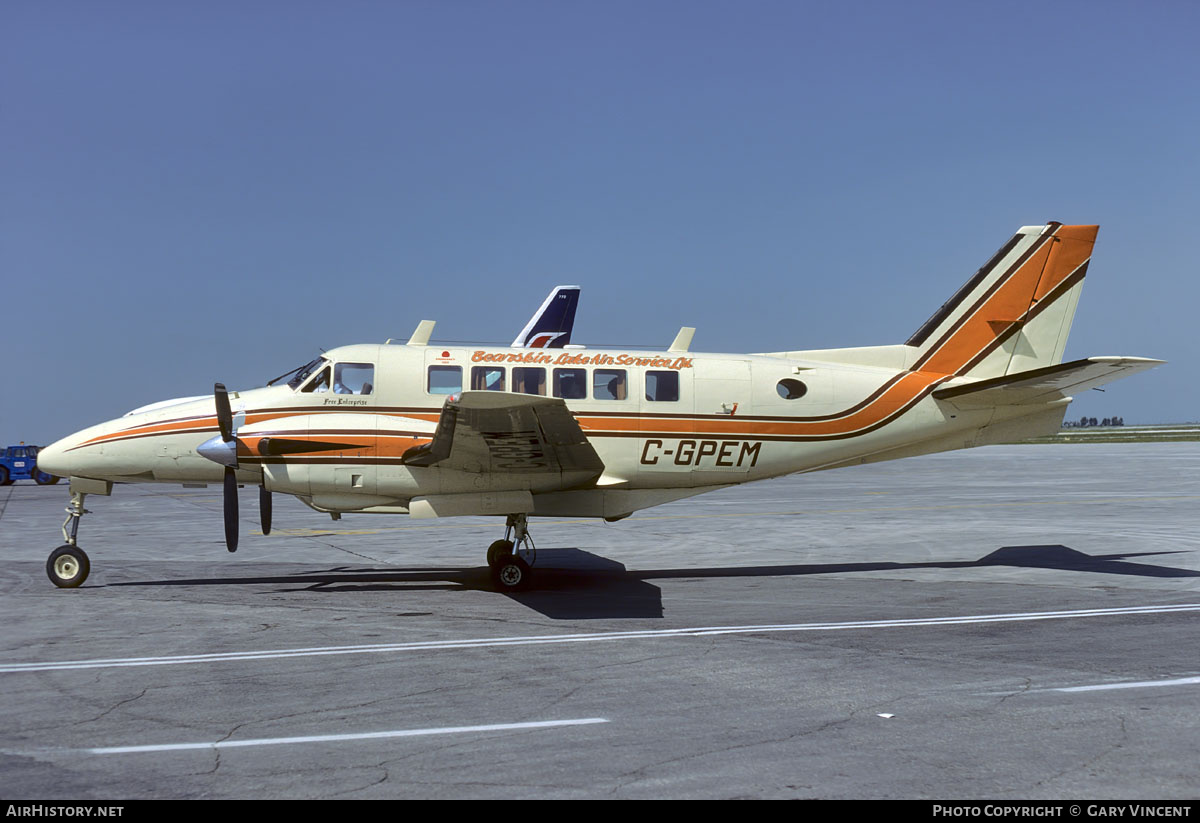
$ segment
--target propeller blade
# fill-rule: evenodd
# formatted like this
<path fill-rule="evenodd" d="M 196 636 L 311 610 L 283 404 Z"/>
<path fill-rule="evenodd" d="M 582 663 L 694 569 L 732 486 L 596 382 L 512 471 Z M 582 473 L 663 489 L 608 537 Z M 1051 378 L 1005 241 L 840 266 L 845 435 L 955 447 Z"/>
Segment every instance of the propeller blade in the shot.
<path fill-rule="evenodd" d="M 224 512 L 225 534 L 228 552 L 236 552 L 238 544 L 238 516 L 239 518 L 236 472 L 233 468 L 226 467 L 224 474 Z"/>
<path fill-rule="evenodd" d="M 234 439 L 233 424 L 233 419 L 227 391 L 223 383 L 215 383 L 214 388 L 214 396 L 219 430 L 223 441 L 228 442 Z"/>
<path fill-rule="evenodd" d="M 272 494 L 263 486 L 259 486 L 259 500 L 261 528 L 263 535 L 269 535 L 271 529 L 272 515 Z"/>

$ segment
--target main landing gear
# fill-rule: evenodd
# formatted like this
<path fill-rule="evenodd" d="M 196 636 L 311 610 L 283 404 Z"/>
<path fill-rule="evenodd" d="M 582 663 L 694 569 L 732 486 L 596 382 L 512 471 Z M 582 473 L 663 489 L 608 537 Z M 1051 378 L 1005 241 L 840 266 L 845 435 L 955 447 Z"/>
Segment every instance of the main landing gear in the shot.
<path fill-rule="evenodd" d="M 66 543 L 53 551 L 47 560 L 46 571 L 52 583 L 61 588 L 74 588 L 80 586 L 87 578 L 90 571 L 90 562 L 86 553 L 77 546 L 76 538 L 80 520 L 83 514 L 91 513 L 83 507 L 85 493 L 73 491 L 70 504 L 66 510 L 68 516 L 63 525 L 62 532 Z"/>
<path fill-rule="evenodd" d="M 487 561 L 497 590 L 507 592 L 524 590 L 530 585 L 532 578 L 532 566 L 536 561 L 536 547 L 528 531 L 527 515 L 522 513 L 507 515 L 504 539 L 493 542 L 487 550 Z"/>

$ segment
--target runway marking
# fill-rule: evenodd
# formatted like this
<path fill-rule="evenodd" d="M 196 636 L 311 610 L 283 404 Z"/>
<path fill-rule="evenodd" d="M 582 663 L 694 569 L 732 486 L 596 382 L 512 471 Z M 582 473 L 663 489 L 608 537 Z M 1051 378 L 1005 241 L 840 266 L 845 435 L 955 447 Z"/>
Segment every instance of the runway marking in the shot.
<path fill-rule="evenodd" d="M 422 736 L 552 728 L 609 723 L 605 718 L 584 718 L 579 719 L 433 728 L 385 731 L 351 734 L 343 734 L 203 742 L 92 748 L 84 750 L 93 754 L 123 754 L 197 750 L 207 750 L 262 746 L 341 742 Z"/>
<path fill-rule="evenodd" d="M 670 629 L 468 639 L 248 651 L 188 655 L 0 664 L 0 674 L 105 668 L 200 664 L 242 661 L 342 655 L 561 644 L 746 634 L 815 632 L 862 629 L 952 626 L 1171 613 L 1200 611 L 1200 604 L 1173 605 L 1001 614 L 841 622 L 700 627 Z"/>
<path fill-rule="evenodd" d="M 765 516 L 805 516 L 986 509 L 1037 506 L 1106 505 L 1140 502 L 1170 502 L 1200 500 L 1200 495 L 1168 495 L 1164 496 L 1137 496 L 1098 498 L 1085 498 L 1074 500 L 1036 500 L 983 502 L 935 505 L 774 511 L 758 512 L 733 512 L 694 514 L 668 514 L 635 516 L 624 519 L 626 523 L 655 520 L 705 519 L 720 518 L 745 518 Z M 464 529 L 495 529 L 494 520 L 486 522 L 395 526 L 366 529 L 338 530 L 326 528 L 273 529 L 271 535 L 299 537 L 351 535 L 371 535 L 410 530 Z M 538 526 L 563 525 L 603 525 L 596 518 L 584 519 L 550 520 L 539 521 Z M 746 501 L 718 501 L 715 505 L 736 505 Z M 253 536 L 263 536 L 260 530 L 248 532 Z M 888 492 L 866 494 L 888 494 Z"/>
<path fill-rule="evenodd" d="M 1089 685 L 1083 686 L 1056 688 L 1051 690 L 1059 692 L 1083 692 L 1109 690 L 1188 685 L 1200 685 L 1200 676 L 1172 679 Z"/>

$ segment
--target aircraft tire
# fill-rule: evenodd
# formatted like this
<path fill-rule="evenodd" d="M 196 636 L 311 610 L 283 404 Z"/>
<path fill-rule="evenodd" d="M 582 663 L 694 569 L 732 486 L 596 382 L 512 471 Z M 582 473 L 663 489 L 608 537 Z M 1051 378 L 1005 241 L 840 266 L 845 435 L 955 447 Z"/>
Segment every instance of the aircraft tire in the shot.
<path fill-rule="evenodd" d="M 497 540 L 490 545 L 487 551 L 487 562 L 490 568 L 495 568 L 501 557 L 512 554 L 513 545 L 512 541 L 506 540 Z"/>
<path fill-rule="evenodd" d="M 527 563 L 521 558 L 510 554 L 500 559 L 492 568 L 492 575 L 493 581 L 498 591 L 507 592 L 523 591 L 529 587 L 532 579 L 532 571 Z"/>
<path fill-rule="evenodd" d="M 90 562 L 86 553 L 76 545 L 64 544 L 53 551 L 48 558 L 46 566 L 47 575 L 56 586 L 62 588 L 75 588 L 80 586 L 88 577 L 90 570 Z"/>

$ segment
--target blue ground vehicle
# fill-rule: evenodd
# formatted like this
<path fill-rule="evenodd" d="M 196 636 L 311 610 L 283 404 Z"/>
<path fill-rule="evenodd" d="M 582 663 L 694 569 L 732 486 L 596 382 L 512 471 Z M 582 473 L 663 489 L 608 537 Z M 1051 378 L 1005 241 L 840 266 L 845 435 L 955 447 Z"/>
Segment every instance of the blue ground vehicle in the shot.
<path fill-rule="evenodd" d="M 37 470 L 36 465 L 36 457 L 41 447 L 22 444 L 15 446 L 9 446 L 0 453 L 0 486 L 11 485 L 14 481 L 22 479 L 32 479 L 40 485 L 57 483 L 60 478 Z"/>

